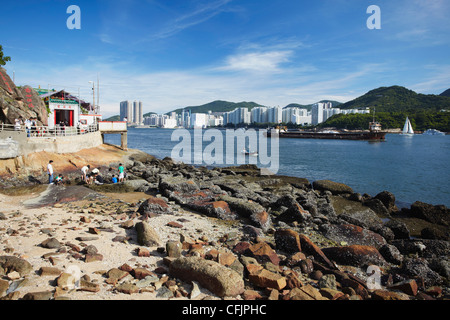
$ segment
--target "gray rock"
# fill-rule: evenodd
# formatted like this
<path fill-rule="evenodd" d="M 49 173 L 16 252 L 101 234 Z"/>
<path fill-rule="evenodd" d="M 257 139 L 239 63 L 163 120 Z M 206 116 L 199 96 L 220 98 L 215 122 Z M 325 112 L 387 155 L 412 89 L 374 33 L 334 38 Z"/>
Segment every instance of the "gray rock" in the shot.
<path fill-rule="evenodd" d="M 380 255 L 381 254 L 385 259 L 385 260 L 391 263 L 398 265 L 400 265 L 403 260 L 403 257 L 399 250 L 394 246 L 389 244 L 386 244 L 379 248 Z"/>
<path fill-rule="evenodd" d="M 154 246 L 160 246 L 161 242 L 159 235 L 156 232 L 147 222 L 143 221 L 144 222 L 140 222 L 136 223 L 135 227 L 137 234 L 137 240 L 140 245 L 151 247 Z"/>
<path fill-rule="evenodd" d="M 352 188 L 344 184 L 327 180 L 318 180 L 313 182 L 313 187 L 315 190 L 324 191 L 328 190 L 329 191 L 334 195 L 339 194 L 352 194 L 353 192 Z"/>
<path fill-rule="evenodd" d="M 215 294 L 221 297 L 230 296 L 236 296 L 244 292 L 244 282 L 242 277 L 236 272 L 214 261 L 204 259 L 197 257 L 182 257 L 173 261 L 170 265 L 170 275 L 185 281 L 196 281 L 203 287 Z"/>
<path fill-rule="evenodd" d="M 318 284 L 320 289 L 321 288 L 327 288 L 335 290 L 337 290 L 336 280 L 336 276 L 333 274 L 325 274 L 320 278 Z"/>
<path fill-rule="evenodd" d="M 0 270 L 4 270 L 4 274 L 7 274 L 14 271 L 18 272 L 22 277 L 30 273 L 33 269 L 31 264 L 27 261 L 23 259 L 13 256 L 0 256 Z M 1 276 L 1 271 L 0 274 Z"/>
<path fill-rule="evenodd" d="M 41 243 L 41 245 L 42 247 L 50 249 L 57 249 L 61 247 L 63 245 L 55 238 L 50 238 L 45 240 Z"/>
<path fill-rule="evenodd" d="M 411 277 L 421 277 L 424 281 L 427 286 L 431 286 L 439 284 L 442 282 L 440 275 L 429 267 L 428 263 L 425 259 L 419 258 L 406 259 L 408 260 L 403 262 L 402 267 L 402 271 L 407 275 Z"/>

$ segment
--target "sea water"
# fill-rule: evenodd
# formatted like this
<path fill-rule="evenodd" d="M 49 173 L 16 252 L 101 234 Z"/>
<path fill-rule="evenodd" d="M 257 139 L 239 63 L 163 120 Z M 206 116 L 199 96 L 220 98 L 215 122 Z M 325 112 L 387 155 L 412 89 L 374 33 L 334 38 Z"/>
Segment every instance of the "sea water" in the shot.
<path fill-rule="evenodd" d="M 386 190 L 392 192 L 400 203 L 407 205 L 416 201 L 420 201 L 433 204 L 443 204 L 450 208 L 450 136 L 437 136 L 421 135 L 407 136 L 395 134 L 387 134 L 385 142 L 377 142 L 342 140 L 299 139 L 279 139 L 279 168 L 277 174 L 307 178 L 310 181 L 326 179 L 346 184 L 353 188 L 354 192 L 365 193 L 373 196 L 382 191 Z M 141 150 L 158 158 L 171 157 L 172 151 L 180 141 L 172 141 L 173 129 L 160 129 L 154 128 L 148 129 L 128 128 L 128 148 Z M 120 135 L 106 135 L 105 142 L 120 145 Z M 235 150 L 237 157 L 243 150 Z M 203 149 L 207 146 L 209 142 L 204 142 Z M 219 164 L 216 166 L 226 166 L 226 164 Z"/>

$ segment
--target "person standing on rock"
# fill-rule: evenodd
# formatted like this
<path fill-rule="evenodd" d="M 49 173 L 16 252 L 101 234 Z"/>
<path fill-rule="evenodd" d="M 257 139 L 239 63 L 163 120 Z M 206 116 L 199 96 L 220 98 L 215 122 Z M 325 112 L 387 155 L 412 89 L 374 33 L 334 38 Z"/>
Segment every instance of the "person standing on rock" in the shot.
<path fill-rule="evenodd" d="M 53 172 L 54 174 L 53 168 L 53 164 L 52 166 L 53 160 L 50 160 L 47 166 L 47 171 L 49 178 L 49 184 L 53 184 Z"/>
<path fill-rule="evenodd" d="M 87 173 L 90 168 L 90 165 L 87 165 L 83 166 L 81 170 L 82 174 L 82 181 L 86 182 L 87 184 L 88 180 L 87 177 Z"/>
<path fill-rule="evenodd" d="M 119 174 L 118 181 L 119 183 L 124 181 L 124 168 L 122 164 L 123 163 L 120 163 L 118 169 Z"/>

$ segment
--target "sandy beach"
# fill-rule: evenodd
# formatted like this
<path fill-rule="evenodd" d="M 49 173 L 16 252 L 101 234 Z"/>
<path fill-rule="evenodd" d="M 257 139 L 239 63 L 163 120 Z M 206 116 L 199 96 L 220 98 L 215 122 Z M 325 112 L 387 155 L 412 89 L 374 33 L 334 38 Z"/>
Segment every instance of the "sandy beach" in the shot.
<path fill-rule="evenodd" d="M 138 294 L 129 294 L 118 292 L 112 285 L 105 283 L 104 273 L 109 270 L 126 264 L 134 268 L 140 267 L 153 271 L 158 268 L 164 268 L 163 259 L 167 254 L 157 252 L 157 247 L 146 248 L 150 251 L 150 257 L 139 257 L 135 250 L 141 247 L 136 241 L 134 229 L 126 229 L 119 226 L 125 221 L 125 215 L 119 212 L 134 211 L 138 202 L 147 199 L 148 195 L 138 192 L 115 194 L 96 194 L 95 200 L 81 200 L 38 207 L 39 200 L 57 189 L 68 189 L 60 186 L 49 186 L 43 192 L 14 196 L 0 194 L 0 210 L 7 219 L 0 221 L 0 256 L 13 255 L 24 259 L 31 263 L 34 271 L 24 278 L 15 279 L 19 284 L 16 291 L 20 292 L 19 299 L 30 292 L 54 291 L 57 275 L 39 275 L 41 267 L 50 267 L 57 268 L 63 272 L 76 273 L 93 283 L 99 285 L 99 292 L 92 292 L 77 290 L 59 290 L 59 295 L 73 300 L 152 299 L 167 299 L 157 297 L 156 286 L 147 287 Z M 238 231 L 218 220 L 184 210 L 172 203 L 172 214 L 156 216 L 150 219 L 149 223 L 158 234 L 163 244 L 170 240 L 180 240 L 180 233 L 194 239 L 200 238 L 211 242 L 232 231 Z M 81 255 L 74 259 L 72 244 L 82 249 L 86 246 L 94 246 L 103 257 L 102 261 L 85 262 Z M 59 249 L 42 248 L 41 243 L 48 238 L 56 238 L 63 246 Z M 208 296 L 214 297 L 210 292 L 202 288 L 196 299 L 202 299 Z M 120 242 L 112 240 L 117 236 L 132 237 L 128 241 Z M 177 228 L 166 225 L 173 220 L 182 226 Z M 86 241 L 78 241 L 78 237 L 88 237 L 97 239 Z M 131 280 L 129 275 L 120 281 L 124 282 Z M 89 230 L 95 228 L 99 234 L 93 234 Z M 160 272 L 158 276 L 164 280 L 165 274 Z M 49 253 L 55 253 L 51 259 L 47 258 Z"/>

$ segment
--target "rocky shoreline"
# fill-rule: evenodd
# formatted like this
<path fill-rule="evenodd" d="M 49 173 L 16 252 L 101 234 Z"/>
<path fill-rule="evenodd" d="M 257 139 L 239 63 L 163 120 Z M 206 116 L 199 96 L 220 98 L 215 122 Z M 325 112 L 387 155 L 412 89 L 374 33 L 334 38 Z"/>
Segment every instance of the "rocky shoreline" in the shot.
<path fill-rule="evenodd" d="M 356 193 L 346 185 L 326 180 L 310 182 L 306 179 L 283 176 L 262 176 L 259 169 L 251 165 L 229 168 L 208 169 L 174 162 L 170 158 L 160 159 L 141 155 L 126 161 L 127 179 L 126 183 L 83 186 L 78 184 L 78 171 L 69 176 L 73 182 L 67 186 L 49 186 L 38 196 L 25 195 L 14 205 L 9 205 L 15 196 L 3 196 L 0 218 L 0 299 L 85 299 L 98 300 L 121 299 L 165 299 L 310 300 L 446 300 L 450 297 L 449 230 L 449 208 L 417 202 L 409 208 L 397 209 L 394 196 L 386 190 L 373 197 Z M 112 173 L 106 165 L 99 169 L 107 181 Z"/>

